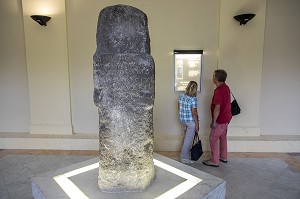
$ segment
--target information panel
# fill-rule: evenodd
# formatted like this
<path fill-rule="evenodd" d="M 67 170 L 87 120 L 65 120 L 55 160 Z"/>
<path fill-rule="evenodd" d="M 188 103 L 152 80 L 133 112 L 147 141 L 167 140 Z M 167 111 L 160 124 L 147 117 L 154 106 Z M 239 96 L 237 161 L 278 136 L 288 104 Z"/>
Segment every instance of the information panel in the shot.
<path fill-rule="evenodd" d="M 203 50 L 174 50 L 175 76 L 175 83 L 174 81 L 175 86 L 174 87 L 175 91 L 185 91 L 186 86 L 187 86 L 190 81 L 194 81 L 197 82 L 198 86 L 198 91 L 201 91 L 201 74 L 202 68 Z"/>

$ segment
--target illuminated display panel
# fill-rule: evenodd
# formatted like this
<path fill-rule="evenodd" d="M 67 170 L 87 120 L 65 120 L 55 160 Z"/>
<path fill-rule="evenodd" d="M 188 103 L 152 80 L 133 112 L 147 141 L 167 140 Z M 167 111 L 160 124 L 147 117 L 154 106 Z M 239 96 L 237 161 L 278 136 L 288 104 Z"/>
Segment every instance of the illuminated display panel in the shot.
<path fill-rule="evenodd" d="M 174 50 L 174 57 L 175 73 L 174 90 L 177 91 L 185 91 L 186 86 L 187 86 L 190 81 L 194 81 L 197 82 L 198 86 L 198 91 L 201 91 L 201 76 L 202 66 L 203 54 L 203 50 Z"/>

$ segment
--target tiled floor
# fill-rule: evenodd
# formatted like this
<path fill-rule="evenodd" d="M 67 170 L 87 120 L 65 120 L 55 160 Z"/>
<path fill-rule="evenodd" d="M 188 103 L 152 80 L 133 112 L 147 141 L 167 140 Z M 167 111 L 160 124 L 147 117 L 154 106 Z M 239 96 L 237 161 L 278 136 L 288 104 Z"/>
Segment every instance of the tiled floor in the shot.
<path fill-rule="evenodd" d="M 192 167 L 196 168 L 226 180 L 227 184 L 227 191 L 226 198 L 233 199 L 300 199 L 300 154 L 270 153 L 230 153 L 228 164 L 222 163 L 219 168 L 209 167 L 202 164 L 202 160 L 207 158 L 209 154 L 205 153 Z M 31 190 L 30 178 L 37 175 L 57 168 L 71 165 L 78 162 L 93 158 L 98 155 L 98 151 L 52 151 L 30 150 L 0 150 L 0 199 L 32 199 Z M 178 160 L 179 156 L 179 152 L 159 152 L 163 155 Z"/>

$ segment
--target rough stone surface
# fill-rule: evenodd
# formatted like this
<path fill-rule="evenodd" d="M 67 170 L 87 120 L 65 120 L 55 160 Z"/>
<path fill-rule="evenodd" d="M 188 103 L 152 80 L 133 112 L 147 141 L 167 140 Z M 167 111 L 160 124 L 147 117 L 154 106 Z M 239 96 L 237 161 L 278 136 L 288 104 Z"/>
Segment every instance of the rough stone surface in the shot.
<path fill-rule="evenodd" d="M 96 39 L 97 37 L 97 47 L 96 54 L 117 53 L 150 53 L 150 41 L 148 27 L 148 23 L 146 14 L 136 8 L 130 6 L 120 5 L 116 5 L 107 7 L 102 10 L 99 15 Z"/>
<path fill-rule="evenodd" d="M 141 11 L 134 7 L 123 5 L 116 5 L 104 8 L 99 15 L 97 31 L 97 49 L 94 55 L 94 102 L 98 108 L 99 116 L 99 145 L 100 155 L 98 179 L 98 183 L 101 190 L 105 192 L 119 192 L 142 191 L 146 189 L 151 183 L 154 178 L 155 174 L 153 159 L 153 115 L 154 93 L 155 88 L 154 81 L 154 61 L 150 54 L 150 42 L 147 24 L 147 16 Z"/>

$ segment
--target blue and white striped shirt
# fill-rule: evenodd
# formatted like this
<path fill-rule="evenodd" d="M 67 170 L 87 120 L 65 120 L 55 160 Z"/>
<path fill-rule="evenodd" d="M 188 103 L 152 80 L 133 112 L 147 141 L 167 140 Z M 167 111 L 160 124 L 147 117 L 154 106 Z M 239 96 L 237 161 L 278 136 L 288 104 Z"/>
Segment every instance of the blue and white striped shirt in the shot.
<path fill-rule="evenodd" d="M 198 101 L 196 97 L 191 97 L 187 95 L 183 94 L 181 95 L 180 95 L 178 100 L 179 106 L 179 111 L 180 121 L 183 123 L 189 123 L 194 122 L 194 120 L 192 114 L 192 108 L 197 108 L 197 101 Z"/>

